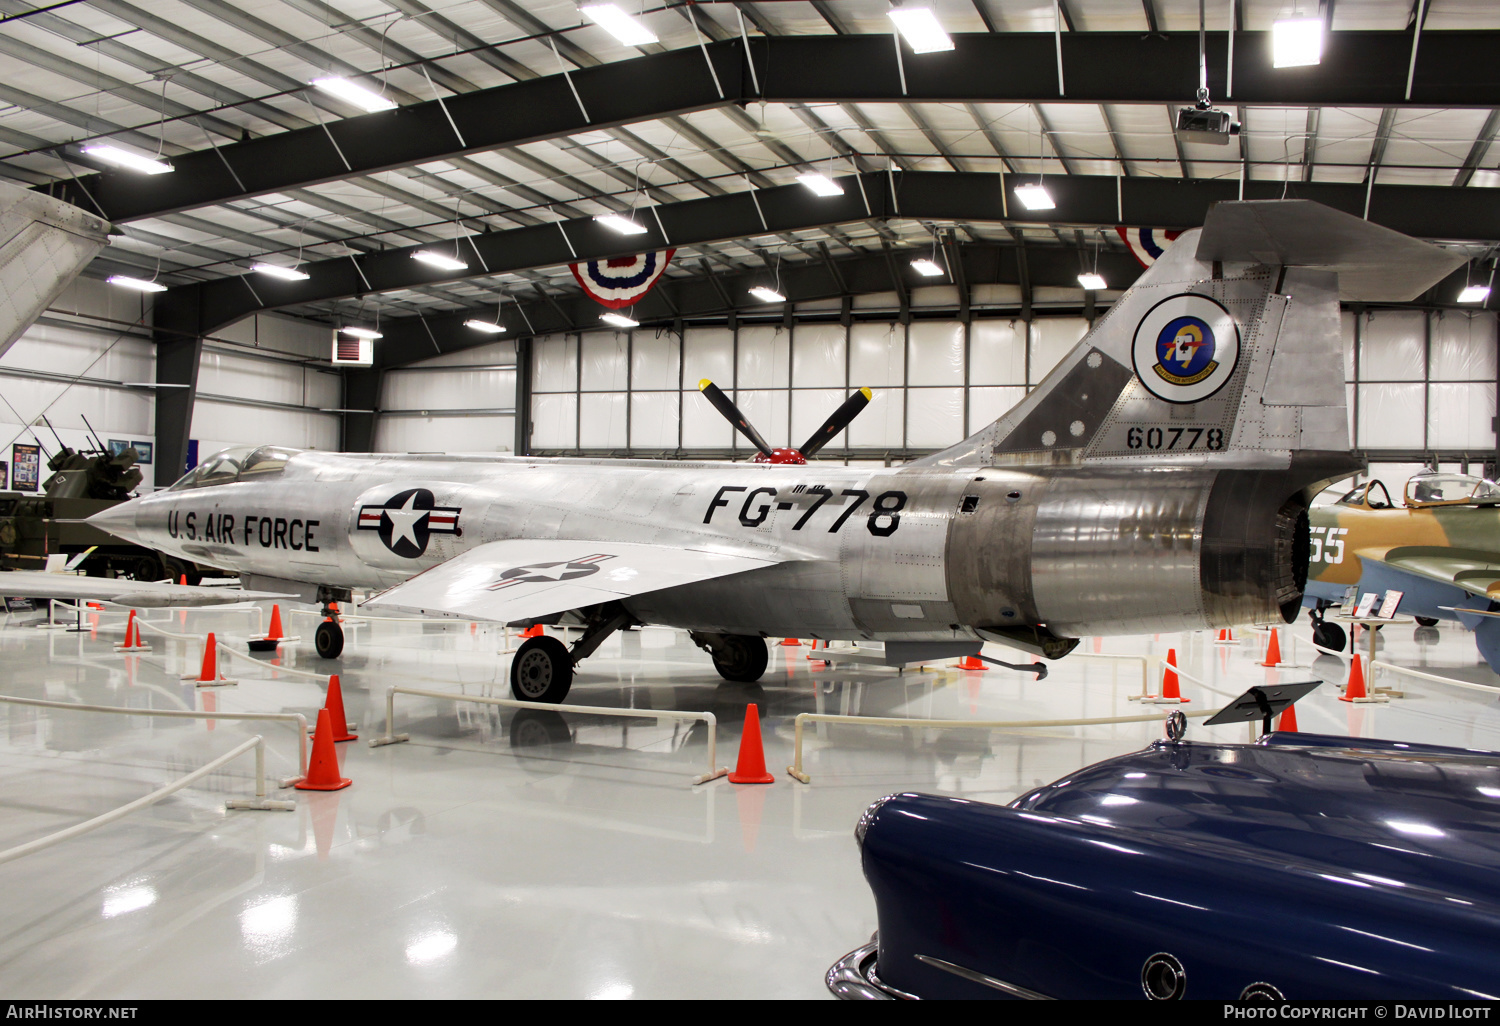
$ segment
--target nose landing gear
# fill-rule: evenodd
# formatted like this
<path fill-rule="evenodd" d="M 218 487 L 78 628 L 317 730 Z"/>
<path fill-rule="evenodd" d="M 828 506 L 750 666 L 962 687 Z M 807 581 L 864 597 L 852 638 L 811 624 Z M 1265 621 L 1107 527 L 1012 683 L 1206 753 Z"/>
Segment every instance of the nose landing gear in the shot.
<path fill-rule="evenodd" d="M 326 659 L 337 659 L 342 653 L 345 641 L 336 603 L 340 601 L 348 602 L 352 600 L 352 594 L 346 590 L 339 590 L 320 587 L 318 593 L 318 600 L 322 607 L 322 620 L 318 625 L 314 634 L 315 649 L 319 657 Z"/>
<path fill-rule="evenodd" d="M 1326 610 L 1332 605 L 1319 600 L 1316 606 L 1308 612 L 1312 625 L 1312 638 L 1316 646 L 1338 652 L 1343 652 L 1347 641 L 1346 633 L 1340 625 L 1325 621 Z"/>

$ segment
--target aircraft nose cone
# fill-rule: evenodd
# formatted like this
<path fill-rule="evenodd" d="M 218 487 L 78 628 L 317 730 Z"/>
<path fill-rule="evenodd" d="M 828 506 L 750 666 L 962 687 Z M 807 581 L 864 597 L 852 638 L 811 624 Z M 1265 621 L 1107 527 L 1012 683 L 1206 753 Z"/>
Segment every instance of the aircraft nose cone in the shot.
<path fill-rule="evenodd" d="M 92 515 L 86 518 L 86 523 L 128 542 L 138 544 L 140 539 L 137 527 L 138 502 L 131 500 Z"/>

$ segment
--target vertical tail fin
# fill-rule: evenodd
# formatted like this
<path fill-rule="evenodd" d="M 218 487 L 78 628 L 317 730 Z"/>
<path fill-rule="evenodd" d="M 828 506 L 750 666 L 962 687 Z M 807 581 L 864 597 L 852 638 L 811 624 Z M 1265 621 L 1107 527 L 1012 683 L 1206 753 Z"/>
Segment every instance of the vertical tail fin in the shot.
<path fill-rule="evenodd" d="M 1211 210 L 1204 228 L 1183 233 L 1030 395 L 1000 419 L 954 447 L 920 462 L 937 465 L 1182 463 L 1271 469 L 1288 467 L 1294 455 L 1319 453 L 1351 469 L 1338 300 L 1413 298 L 1462 262 L 1462 257 L 1309 200 L 1220 203 Z"/>

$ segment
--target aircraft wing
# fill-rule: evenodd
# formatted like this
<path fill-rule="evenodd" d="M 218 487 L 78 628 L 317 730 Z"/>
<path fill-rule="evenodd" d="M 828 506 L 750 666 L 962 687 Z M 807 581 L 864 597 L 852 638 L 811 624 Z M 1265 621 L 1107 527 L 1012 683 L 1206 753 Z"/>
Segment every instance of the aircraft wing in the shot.
<path fill-rule="evenodd" d="M 208 606 L 263 599 L 295 598 L 288 594 L 240 590 L 236 588 L 192 586 L 37 571 L 0 571 L 0 597 L 34 598 L 108 602 L 115 605 L 148 608 L 171 606 Z"/>
<path fill-rule="evenodd" d="M 1414 575 L 1444 584 L 1454 585 L 1474 595 L 1489 597 L 1500 593 L 1500 553 L 1449 547 L 1425 546 L 1398 546 L 1388 550 L 1379 560 L 1387 565 Z M 1361 554 L 1366 558 L 1372 558 L 1367 554 Z"/>
<path fill-rule="evenodd" d="M 431 568 L 363 603 L 363 607 L 509 623 L 536 619 L 574 609 L 772 565 L 776 559 L 646 543 L 514 539 L 486 543 Z"/>

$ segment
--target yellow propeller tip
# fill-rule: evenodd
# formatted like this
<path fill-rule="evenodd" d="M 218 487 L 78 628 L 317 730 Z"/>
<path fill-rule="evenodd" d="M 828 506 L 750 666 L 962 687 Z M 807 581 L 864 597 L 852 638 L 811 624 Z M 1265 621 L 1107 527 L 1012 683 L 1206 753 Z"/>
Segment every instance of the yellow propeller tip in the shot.
<path fill-rule="evenodd" d="M 867 387 L 862 387 L 859 391 L 863 394 L 867 401 L 872 400 L 873 396 L 871 389 Z"/>
<path fill-rule="evenodd" d="M 709 379 L 705 378 L 700 380 L 698 387 L 701 391 L 712 385 L 714 383 Z"/>

